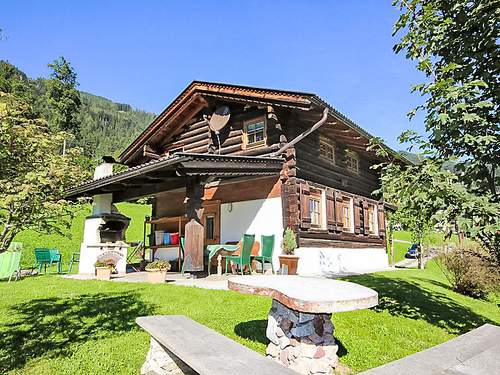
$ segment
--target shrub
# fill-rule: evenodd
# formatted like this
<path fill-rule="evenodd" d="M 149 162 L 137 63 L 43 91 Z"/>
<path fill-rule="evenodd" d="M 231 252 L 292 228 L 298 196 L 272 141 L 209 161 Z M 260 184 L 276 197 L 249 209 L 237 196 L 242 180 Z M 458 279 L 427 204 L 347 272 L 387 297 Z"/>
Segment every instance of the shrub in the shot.
<path fill-rule="evenodd" d="M 160 260 L 156 260 L 146 265 L 145 269 L 148 270 L 154 270 L 169 271 L 171 267 L 170 263 L 168 261 Z"/>
<path fill-rule="evenodd" d="M 491 292 L 498 291 L 500 287 L 500 273 L 494 261 L 486 250 L 474 244 L 465 246 L 462 246 L 441 254 L 437 258 L 437 263 L 456 292 L 476 298 L 484 298 Z"/>
<path fill-rule="evenodd" d="M 289 255 L 293 255 L 297 246 L 295 233 L 293 231 L 290 227 L 287 227 L 285 231 L 282 243 L 282 247 L 283 253 Z"/>

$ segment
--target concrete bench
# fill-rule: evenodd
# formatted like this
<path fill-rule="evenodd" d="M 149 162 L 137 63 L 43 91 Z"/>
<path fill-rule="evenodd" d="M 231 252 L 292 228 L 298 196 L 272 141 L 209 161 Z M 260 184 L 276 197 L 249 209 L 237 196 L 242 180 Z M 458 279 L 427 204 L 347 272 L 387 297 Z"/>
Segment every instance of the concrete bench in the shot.
<path fill-rule="evenodd" d="M 424 375 L 491 375 L 500 373 L 500 327 L 488 323 L 480 327 L 446 342 L 415 354 L 362 373 L 366 375 L 397 375 L 401 374 Z"/>
<path fill-rule="evenodd" d="M 180 375 L 184 374 L 237 375 L 273 374 L 280 375 L 297 375 L 296 373 L 232 340 L 184 316 L 168 315 L 170 316 L 156 316 L 140 317 L 136 319 L 137 324 L 151 335 L 150 349 L 145 362 L 140 370 L 142 375 Z"/>

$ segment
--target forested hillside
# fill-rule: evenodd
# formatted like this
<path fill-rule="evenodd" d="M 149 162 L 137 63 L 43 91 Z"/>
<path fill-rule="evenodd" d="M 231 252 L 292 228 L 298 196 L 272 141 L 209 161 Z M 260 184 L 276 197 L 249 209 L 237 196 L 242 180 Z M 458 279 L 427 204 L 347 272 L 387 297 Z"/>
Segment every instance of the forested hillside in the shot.
<path fill-rule="evenodd" d="M 100 157 L 104 155 L 118 156 L 123 149 L 154 119 L 155 114 L 132 108 L 129 104 L 117 103 L 102 97 L 75 90 L 74 99 L 78 104 L 71 108 L 75 113 L 73 120 L 76 124 L 74 129 L 67 129 L 76 135 L 75 144 L 83 148 L 84 154 L 95 162 Z M 29 77 L 18 68 L 6 61 L 0 60 L 0 92 L 10 93 L 23 100 L 31 106 L 33 118 L 40 117 L 46 118 L 50 126 L 53 119 L 49 91 L 54 88 L 54 79 L 39 77 L 34 79 Z M 62 96 L 60 100 L 63 104 L 67 97 Z M 62 108 L 59 112 L 70 111 L 66 108 Z"/>
<path fill-rule="evenodd" d="M 155 115 L 141 110 L 133 109 L 130 105 L 121 103 L 116 103 L 103 97 L 93 95 L 85 92 L 81 92 L 80 127 L 80 141 L 86 155 L 93 157 L 99 157 L 105 155 L 109 155 L 118 156 L 123 149 L 154 119 Z"/>

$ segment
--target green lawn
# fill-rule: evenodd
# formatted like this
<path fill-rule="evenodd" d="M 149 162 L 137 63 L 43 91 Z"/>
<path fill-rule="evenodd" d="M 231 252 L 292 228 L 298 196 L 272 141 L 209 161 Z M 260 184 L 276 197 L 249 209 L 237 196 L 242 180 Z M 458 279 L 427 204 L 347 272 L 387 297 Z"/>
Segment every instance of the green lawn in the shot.
<path fill-rule="evenodd" d="M 0 299 L 0 373 L 23 374 L 137 374 L 148 350 L 149 337 L 134 324 L 136 316 L 158 314 L 183 314 L 263 354 L 266 346 L 265 331 L 270 298 L 242 295 L 234 292 L 214 291 L 178 286 L 67 280 L 57 276 L 27 277 L 16 283 L 0 282 L 0 295 L 9 297 Z M 489 302 L 475 300 L 453 292 L 434 263 L 430 262 L 426 270 L 402 270 L 346 278 L 379 291 L 380 303 L 375 309 L 338 314 L 333 317 L 342 362 L 356 371 L 361 371 L 402 357 L 448 340 L 454 336 L 468 331 L 486 322 L 500 324 L 499 297 Z M 83 230 L 83 220 L 91 212 L 88 206 L 75 218 L 71 231 L 74 236 L 42 235 L 28 231 L 22 233 L 15 239 L 24 243 L 23 266 L 30 267 L 33 262 L 33 248 L 38 247 L 55 247 L 61 250 L 66 270 L 71 252 L 79 251 Z M 124 203 L 118 205 L 121 212 L 133 219 L 127 234 L 127 241 L 142 240 L 142 218 L 150 212 L 148 206 Z M 402 259 L 409 244 L 395 242 L 396 260 Z M 409 233 L 403 231 L 395 233 L 395 238 L 411 241 Z M 428 242 L 438 245 L 442 239 L 437 233 Z"/>
<path fill-rule="evenodd" d="M 83 228 L 85 217 L 90 215 L 91 212 L 90 205 L 85 205 L 82 210 L 78 212 L 73 221 L 71 228 L 65 236 L 54 234 L 41 234 L 31 230 L 25 231 L 16 236 L 15 241 L 19 241 L 23 243 L 23 252 L 21 261 L 22 267 L 27 268 L 32 267 L 34 260 L 34 248 L 39 247 L 58 248 L 61 252 L 64 265 L 62 270 L 67 270 L 70 258 L 73 252 L 79 252 L 83 236 Z M 137 241 L 142 241 L 143 237 L 143 223 L 145 215 L 150 215 L 151 206 L 127 203 L 119 203 L 117 206 L 120 212 L 132 219 L 126 234 L 128 242 Z"/>
<path fill-rule="evenodd" d="M 0 373 L 21 374 L 137 374 L 148 350 L 149 337 L 134 324 L 136 316 L 156 314 L 183 314 L 263 354 L 266 344 L 265 331 L 267 315 L 271 300 L 264 297 L 242 295 L 235 292 L 215 291 L 169 285 L 159 285 L 68 280 L 57 276 L 39 276 L 12 283 L 0 282 L 0 295 L 10 297 L 0 299 Z M 500 324 L 499 299 L 488 302 L 475 300 L 455 293 L 450 289 L 437 267 L 431 262 L 426 270 L 403 270 L 347 278 L 379 291 L 380 303 L 375 309 L 337 314 L 333 319 L 336 329 L 335 335 L 340 343 L 341 362 L 357 371 L 367 369 L 402 357 L 442 342 L 487 322 Z"/>

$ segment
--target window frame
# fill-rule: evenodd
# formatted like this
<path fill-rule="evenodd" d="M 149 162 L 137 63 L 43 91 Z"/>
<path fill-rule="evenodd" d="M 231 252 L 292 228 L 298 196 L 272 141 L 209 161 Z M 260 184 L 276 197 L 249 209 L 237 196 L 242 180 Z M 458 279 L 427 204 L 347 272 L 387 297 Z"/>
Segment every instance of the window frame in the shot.
<path fill-rule="evenodd" d="M 359 174 L 360 172 L 360 157 L 358 153 L 352 150 L 348 149 L 346 149 L 346 159 L 345 157 L 346 163 L 346 168 L 350 171 L 354 173 Z M 350 164 L 348 160 L 350 157 L 356 161 L 356 168 L 353 168 Z"/>
<path fill-rule="evenodd" d="M 215 218 L 215 214 L 210 214 L 206 216 L 205 215 L 205 220 L 204 224 L 205 230 L 205 240 L 215 240 Z M 209 237 L 207 236 L 207 232 L 209 228 L 208 221 L 210 219 L 212 223 L 211 228 L 212 230 L 211 237 Z"/>
<path fill-rule="evenodd" d="M 247 149 L 267 145 L 267 121 L 265 116 L 258 116 L 243 122 L 243 149 Z M 262 122 L 264 126 L 263 129 L 263 139 L 259 141 L 255 142 L 249 143 L 248 138 L 248 126 Z"/>
<path fill-rule="evenodd" d="M 325 211 L 323 205 L 323 192 L 319 189 L 311 188 L 309 195 L 309 214 L 311 221 L 311 227 L 318 229 L 322 229 L 324 226 L 324 217 Z M 317 202 L 318 213 L 311 210 L 311 201 Z M 316 223 L 313 222 L 313 216 L 316 216 L 317 214 L 318 222 Z"/>
<path fill-rule="evenodd" d="M 379 235 L 378 222 L 378 209 L 376 204 L 372 203 L 368 203 L 367 211 L 368 229 L 368 234 L 373 236 L 377 236 Z M 370 225 L 371 221 L 369 220 L 370 216 L 370 208 L 372 209 L 373 221 L 373 230 L 374 231 L 370 230 Z"/>
<path fill-rule="evenodd" d="M 330 164 L 335 165 L 336 163 L 336 147 L 334 143 L 328 139 L 323 137 L 320 137 L 319 142 L 320 142 L 319 147 L 319 152 L 320 158 L 330 163 Z M 321 153 L 321 147 L 323 143 L 326 147 L 329 147 L 331 148 L 333 158 L 331 159 Z"/>
<path fill-rule="evenodd" d="M 341 211 L 342 217 L 343 231 L 349 233 L 354 233 L 354 211 L 353 198 L 351 197 L 346 196 L 342 196 L 342 204 Z M 347 207 L 349 215 L 349 221 L 348 219 L 349 227 L 350 228 L 346 228 L 345 223 L 346 223 L 344 209 Z"/>

